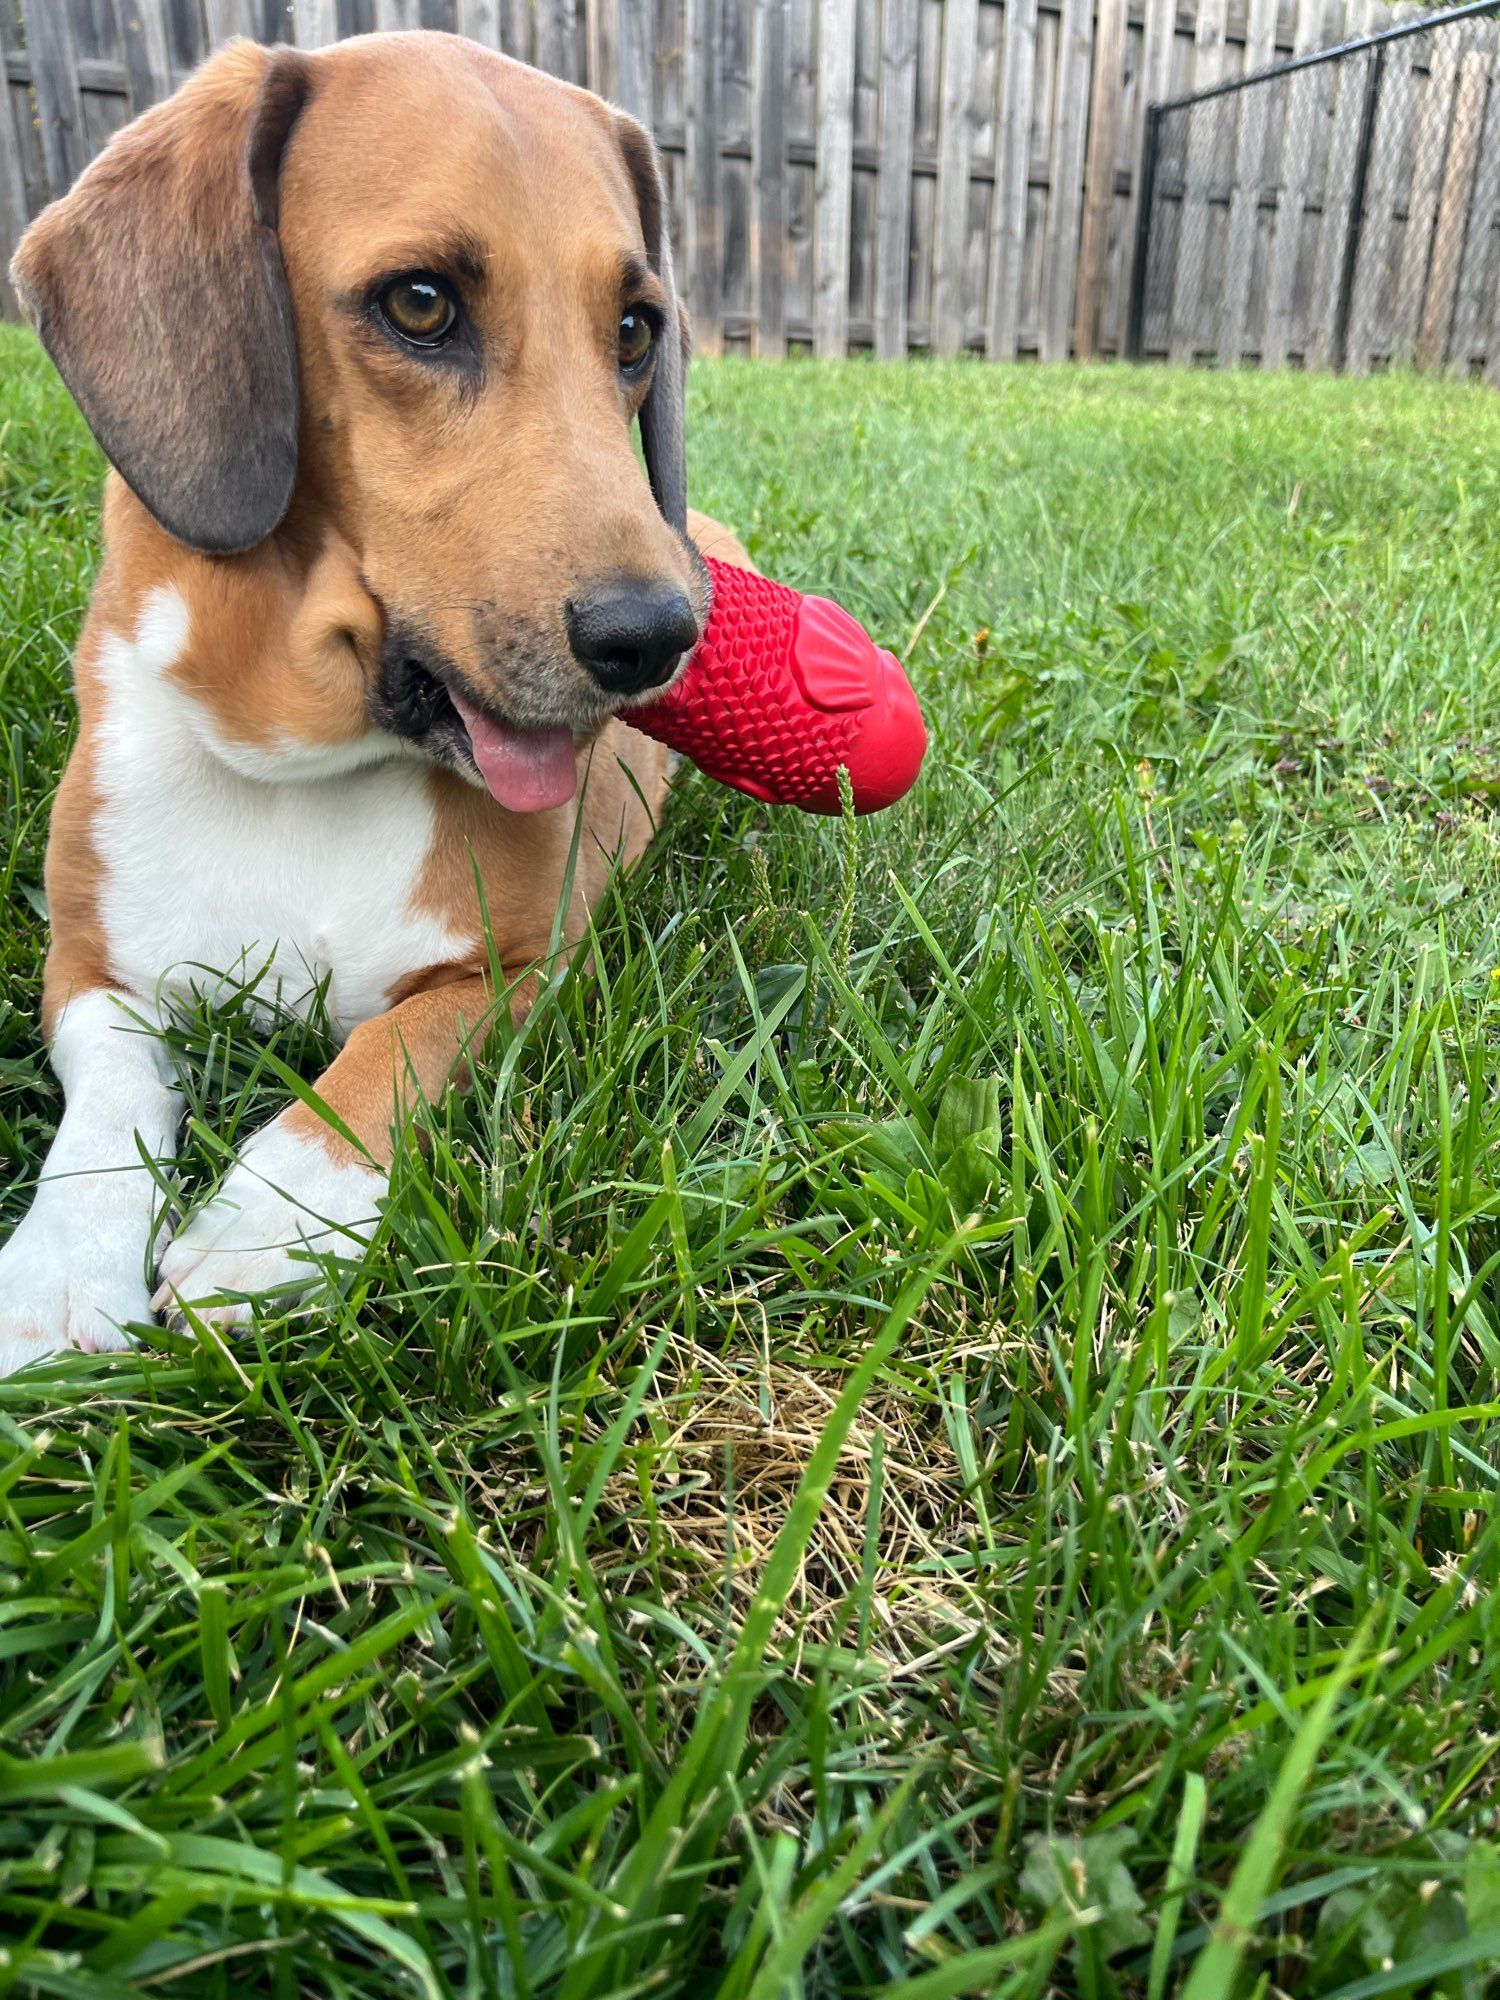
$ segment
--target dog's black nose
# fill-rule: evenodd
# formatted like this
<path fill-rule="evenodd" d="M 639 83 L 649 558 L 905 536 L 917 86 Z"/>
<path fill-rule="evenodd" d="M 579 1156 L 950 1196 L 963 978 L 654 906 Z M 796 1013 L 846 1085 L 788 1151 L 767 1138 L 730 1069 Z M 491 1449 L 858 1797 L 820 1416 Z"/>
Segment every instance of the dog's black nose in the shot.
<path fill-rule="evenodd" d="M 566 607 L 566 627 L 573 654 L 602 689 L 611 694 L 628 695 L 667 681 L 682 655 L 697 641 L 698 628 L 688 596 L 676 585 L 626 577 L 605 583 L 571 600 Z"/>

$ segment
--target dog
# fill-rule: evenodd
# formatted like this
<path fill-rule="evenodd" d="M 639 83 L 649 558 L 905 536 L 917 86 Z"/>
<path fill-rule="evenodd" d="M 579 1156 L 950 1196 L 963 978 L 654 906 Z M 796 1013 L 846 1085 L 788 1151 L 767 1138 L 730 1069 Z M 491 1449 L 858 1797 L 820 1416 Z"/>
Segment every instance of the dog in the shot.
<path fill-rule="evenodd" d="M 357 37 L 315 52 L 234 42 L 126 128 L 24 234 L 11 275 L 32 322 L 107 457 L 103 561 L 73 665 L 80 730 L 53 808 L 45 874 L 52 931 L 41 1014 L 66 1105 L 31 1207 L 0 1252 L 0 1374 L 58 1349 L 115 1350 L 156 1314 L 244 1321 L 250 1294 L 308 1286 L 322 1252 L 357 1249 L 375 1229 L 401 1120 L 447 1085 L 494 1005 L 528 1006 L 572 872 L 561 935 L 576 942 L 612 868 L 637 859 L 653 834 L 666 787 L 665 752 L 617 716 L 671 683 L 699 635 L 709 602 L 703 553 L 748 561 L 729 531 L 687 511 L 682 411 L 688 328 L 674 288 L 662 171 L 649 134 L 599 98 L 455 36 L 425 32 Z M 158 1025 L 220 975 L 283 1008 L 325 1007 L 342 1045 L 308 1102 L 292 1102 L 243 1145 L 216 1193 L 168 1242 L 158 1184 L 173 1155 L 182 1094 Z"/>

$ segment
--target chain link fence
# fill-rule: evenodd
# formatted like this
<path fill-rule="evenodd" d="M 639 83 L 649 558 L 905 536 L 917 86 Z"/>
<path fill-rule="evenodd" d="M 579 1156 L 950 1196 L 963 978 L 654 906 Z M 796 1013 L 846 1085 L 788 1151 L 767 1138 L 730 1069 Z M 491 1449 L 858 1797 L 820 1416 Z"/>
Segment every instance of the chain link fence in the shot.
<path fill-rule="evenodd" d="M 1158 104 L 1149 108 L 1128 334 L 1128 353 L 1182 364 L 1296 366 L 1357 372 L 1411 365 L 1500 380 L 1500 0 L 1480 0 Z"/>

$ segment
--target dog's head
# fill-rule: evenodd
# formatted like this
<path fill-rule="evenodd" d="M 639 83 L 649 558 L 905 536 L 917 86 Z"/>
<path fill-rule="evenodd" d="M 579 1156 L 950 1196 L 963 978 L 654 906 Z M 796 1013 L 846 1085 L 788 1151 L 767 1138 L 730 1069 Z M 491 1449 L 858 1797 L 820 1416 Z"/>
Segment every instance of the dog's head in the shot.
<path fill-rule="evenodd" d="M 625 701 L 668 681 L 695 640 L 708 599 L 702 567 L 686 537 L 682 411 L 686 327 L 674 292 L 662 177 L 648 134 L 594 97 L 454 37 L 422 34 L 358 38 L 314 54 L 232 43 L 171 99 L 128 126 L 24 238 L 12 274 L 48 349 L 109 459 L 158 523 L 188 548 L 225 558 L 274 542 L 309 573 L 334 539 L 349 549 L 380 638 L 349 632 L 372 718 L 520 807 L 552 804 L 572 790 L 573 744 Z M 631 446 L 638 418 L 646 473 Z"/>

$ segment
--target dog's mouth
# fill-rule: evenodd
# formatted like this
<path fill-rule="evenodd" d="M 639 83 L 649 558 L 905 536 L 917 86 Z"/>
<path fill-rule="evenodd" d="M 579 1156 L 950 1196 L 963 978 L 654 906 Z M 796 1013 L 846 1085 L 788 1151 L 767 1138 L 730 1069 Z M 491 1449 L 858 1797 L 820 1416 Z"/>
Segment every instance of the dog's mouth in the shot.
<path fill-rule="evenodd" d="M 532 813 L 567 804 L 577 789 L 575 727 L 565 723 L 521 723 L 460 691 L 452 673 L 410 647 L 398 645 L 387 647 L 373 706 L 378 724 L 415 745 L 427 756 L 488 791 L 508 811 Z"/>
<path fill-rule="evenodd" d="M 503 806 L 514 812 L 537 812 L 565 804 L 574 796 L 578 779 L 573 730 L 560 726 L 525 729 L 502 721 L 472 705 L 451 686 L 446 694 L 467 734 L 471 759 L 488 792 Z"/>

